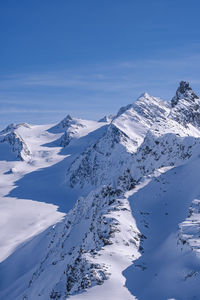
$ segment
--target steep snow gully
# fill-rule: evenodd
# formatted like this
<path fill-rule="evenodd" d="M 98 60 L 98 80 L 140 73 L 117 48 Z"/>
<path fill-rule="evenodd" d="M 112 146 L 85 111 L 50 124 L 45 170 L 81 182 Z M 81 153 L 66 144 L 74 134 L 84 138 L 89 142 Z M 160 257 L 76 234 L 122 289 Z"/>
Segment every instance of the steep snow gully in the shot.
<path fill-rule="evenodd" d="M 200 300 L 200 151 L 200 100 L 187 82 L 182 81 L 170 103 L 144 93 L 133 103 L 121 108 L 115 116 L 109 115 L 98 121 L 93 121 L 78 119 L 68 115 L 60 123 L 47 125 L 11 124 L 0 132 L 0 294 L 0 300 L 49 300 L 53 299 L 92 300 L 129 300 L 133 299 L 146 300 Z"/>

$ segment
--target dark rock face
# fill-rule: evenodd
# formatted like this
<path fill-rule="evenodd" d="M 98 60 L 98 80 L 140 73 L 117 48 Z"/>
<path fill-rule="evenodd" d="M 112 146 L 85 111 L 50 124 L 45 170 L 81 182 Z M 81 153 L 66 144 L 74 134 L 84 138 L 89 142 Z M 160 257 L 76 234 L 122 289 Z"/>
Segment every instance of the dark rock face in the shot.
<path fill-rule="evenodd" d="M 61 126 L 63 127 L 61 128 L 66 128 L 70 126 L 73 120 L 71 116 L 69 114 L 58 124 Z"/>
<path fill-rule="evenodd" d="M 188 82 L 182 81 L 181 80 L 179 88 L 177 89 L 176 94 L 171 101 L 172 110 L 171 111 L 171 117 L 179 123 L 186 127 L 190 124 L 196 127 L 200 127 L 200 100 L 199 98 L 194 92 L 190 86 Z"/>
<path fill-rule="evenodd" d="M 194 92 L 190 86 L 188 82 L 184 81 L 181 81 L 179 86 L 176 92 L 176 95 L 172 98 L 171 102 L 171 106 L 173 107 L 176 106 L 180 99 L 183 99 L 193 101 L 196 99 L 198 99 L 198 97 Z"/>

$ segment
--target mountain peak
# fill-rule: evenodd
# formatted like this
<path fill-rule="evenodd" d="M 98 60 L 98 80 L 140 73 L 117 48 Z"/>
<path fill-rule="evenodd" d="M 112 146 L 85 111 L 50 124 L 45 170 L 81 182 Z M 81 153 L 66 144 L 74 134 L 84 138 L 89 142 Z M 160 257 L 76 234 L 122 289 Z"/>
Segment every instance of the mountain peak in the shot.
<path fill-rule="evenodd" d="M 182 94 L 186 92 L 185 91 L 189 90 L 193 90 L 192 89 L 189 84 L 189 82 L 185 81 L 181 81 L 179 87 L 179 89 Z"/>
<path fill-rule="evenodd" d="M 72 121 L 73 119 L 69 113 L 62 121 L 65 121 L 63 120 L 68 121 Z"/>
<path fill-rule="evenodd" d="M 154 103 L 163 103 L 165 102 L 161 99 L 157 97 L 151 96 L 149 93 L 145 92 L 141 94 L 134 103 L 140 104 L 141 103 L 149 104 Z"/>
<path fill-rule="evenodd" d="M 180 99 L 184 99 L 195 102 L 193 101 L 196 99 L 198 99 L 198 97 L 194 92 L 190 86 L 189 82 L 185 81 L 181 81 L 178 88 L 176 92 L 176 95 L 172 98 L 171 103 L 172 107 L 173 107 L 178 103 Z"/>
<path fill-rule="evenodd" d="M 147 99 L 152 97 L 146 92 L 145 92 L 143 93 L 139 96 L 138 100 L 142 98 L 147 98 Z"/>
<path fill-rule="evenodd" d="M 71 118 L 71 115 L 68 114 L 58 125 L 62 128 L 64 129 L 69 127 L 71 124 L 73 120 L 72 116 Z"/>
<path fill-rule="evenodd" d="M 71 117 L 72 116 L 68 114 L 65 118 L 61 120 L 58 124 L 49 129 L 49 131 L 55 133 L 62 132 L 66 130 L 71 126 L 74 121 L 75 120 Z"/>

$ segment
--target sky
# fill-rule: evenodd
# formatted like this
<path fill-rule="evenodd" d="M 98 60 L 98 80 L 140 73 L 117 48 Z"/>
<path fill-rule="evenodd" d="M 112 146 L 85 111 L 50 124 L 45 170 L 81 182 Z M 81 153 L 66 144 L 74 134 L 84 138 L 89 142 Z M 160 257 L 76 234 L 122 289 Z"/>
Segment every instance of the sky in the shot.
<path fill-rule="evenodd" d="M 200 0 L 194 0 L 188 1 L 184 0 L 58 0 L 0 0 L 0 129 L 11 123 L 25 122 L 40 124 L 57 122 L 68 114 L 77 117 L 97 120 L 107 114 L 116 113 L 120 107 L 135 101 L 143 92 L 169 100 L 173 97 L 180 81 L 185 80 L 189 81 L 196 93 L 200 95 L 200 29 L 199 22 Z"/>

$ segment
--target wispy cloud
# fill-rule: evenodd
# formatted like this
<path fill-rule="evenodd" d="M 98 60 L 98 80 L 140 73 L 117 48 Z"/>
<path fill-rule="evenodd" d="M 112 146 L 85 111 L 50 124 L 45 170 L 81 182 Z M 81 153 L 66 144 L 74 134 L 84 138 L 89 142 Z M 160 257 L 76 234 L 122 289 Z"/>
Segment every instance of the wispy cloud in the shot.
<path fill-rule="evenodd" d="M 183 79 L 191 82 L 198 94 L 200 83 L 199 77 L 200 61 L 200 54 L 196 54 L 188 56 L 182 55 L 171 58 L 136 60 L 118 61 L 107 63 L 83 66 L 72 70 L 66 69 L 43 72 L 36 72 L 2 75 L 0 75 L 0 116 L 6 118 L 9 114 L 22 116 L 28 118 L 31 113 L 40 116 L 41 121 L 54 113 L 60 115 L 65 113 L 74 113 L 78 116 L 89 118 L 95 117 L 97 119 L 108 112 L 115 113 L 120 107 L 125 105 L 136 99 L 142 92 L 146 91 L 155 96 L 159 96 L 165 99 L 170 99 L 173 95 L 179 81 Z"/>
<path fill-rule="evenodd" d="M 127 88 L 130 87 L 130 83 L 125 81 L 128 79 L 119 74 L 118 76 L 113 76 L 110 74 L 97 74 L 93 71 L 89 74 L 72 75 L 66 71 L 67 72 L 62 72 L 30 74 L 20 74 L 11 76 L 0 81 L 0 88 L 4 90 L 11 88 L 46 87 L 71 88 L 77 88 L 85 90 L 102 90 L 108 91 L 119 90 L 123 88 Z M 132 87 L 142 86 L 142 83 L 132 83 Z"/>
<path fill-rule="evenodd" d="M 76 88 L 84 90 L 97 91 L 103 91 L 107 92 L 118 91 L 128 89 L 140 88 L 150 84 L 153 86 L 158 86 L 162 80 L 168 79 L 168 83 L 180 78 L 181 73 L 185 73 L 199 69 L 200 65 L 200 55 L 194 55 L 187 57 L 179 57 L 171 59 L 152 59 L 136 61 L 127 61 L 115 62 L 108 64 L 98 64 L 92 65 L 71 71 L 69 70 L 63 70 L 47 72 L 12 74 L 6 77 L 0 76 L 0 86 L 1 90 L 8 90 L 12 88 L 22 88 L 26 89 L 31 88 L 59 88 L 74 89 Z"/>

